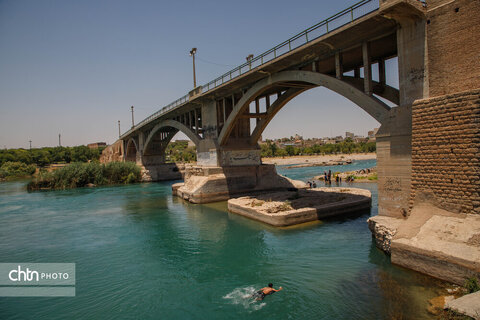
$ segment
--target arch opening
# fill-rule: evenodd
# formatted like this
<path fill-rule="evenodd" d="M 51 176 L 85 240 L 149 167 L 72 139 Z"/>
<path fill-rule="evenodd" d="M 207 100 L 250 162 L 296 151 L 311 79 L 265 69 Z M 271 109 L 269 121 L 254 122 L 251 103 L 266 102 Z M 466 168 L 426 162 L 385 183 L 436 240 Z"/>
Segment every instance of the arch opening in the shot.
<path fill-rule="evenodd" d="M 327 75 L 308 71 L 284 71 L 265 79 L 259 81 L 250 89 L 246 93 L 240 100 L 233 109 L 219 135 L 219 141 L 220 145 L 227 146 L 232 136 L 237 138 L 238 134 L 234 130 L 238 131 L 238 123 L 246 117 L 252 117 L 252 101 L 256 104 L 257 113 L 255 116 L 255 120 L 249 119 L 249 132 L 248 145 L 255 146 L 267 126 L 280 109 L 284 106 L 291 100 L 303 92 L 315 87 L 324 87 L 348 99 L 365 111 L 376 120 L 381 123 L 387 118 L 388 113 L 391 108 L 375 96 L 366 94 L 355 86 L 349 83 Z M 259 97 L 266 96 L 266 111 L 262 113 L 258 113 L 259 107 Z M 269 100 L 272 93 L 272 88 L 276 88 L 277 92 L 276 98 L 273 103 Z"/>
<path fill-rule="evenodd" d="M 125 161 L 136 162 L 137 158 L 137 149 L 138 151 L 137 145 L 134 139 L 132 138 L 128 140 L 126 149 L 125 157 Z"/>
<path fill-rule="evenodd" d="M 168 144 L 177 133 L 180 132 L 187 136 L 191 140 L 196 147 L 202 138 L 183 124 L 177 121 L 173 120 L 164 120 L 159 123 L 153 127 L 146 138 L 144 146 L 144 155 L 163 154 Z"/>

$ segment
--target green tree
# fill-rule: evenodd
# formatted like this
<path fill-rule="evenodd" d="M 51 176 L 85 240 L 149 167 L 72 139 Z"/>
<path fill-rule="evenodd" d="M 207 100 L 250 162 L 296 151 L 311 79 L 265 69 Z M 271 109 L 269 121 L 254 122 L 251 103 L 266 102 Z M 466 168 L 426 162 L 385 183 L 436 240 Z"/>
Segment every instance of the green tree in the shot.
<path fill-rule="evenodd" d="M 289 145 L 285 147 L 285 150 L 288 155 L 291 156 L 295 155 L 295 150 L 293 146 L 291 145 Z"/>

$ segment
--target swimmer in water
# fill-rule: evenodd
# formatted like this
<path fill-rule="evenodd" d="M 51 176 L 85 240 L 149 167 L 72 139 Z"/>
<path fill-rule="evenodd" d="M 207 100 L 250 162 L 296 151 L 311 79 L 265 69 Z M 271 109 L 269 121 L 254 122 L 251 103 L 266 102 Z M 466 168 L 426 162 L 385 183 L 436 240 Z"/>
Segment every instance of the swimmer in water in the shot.
<path fill-rule="evenodd" d="M 269 283 L 267 287 L 265 287 L 253 294 L 253 297 L 258 301 L 264 300 L 265 296 L 270 295 L 274 293 L 282 290 L 283 288 L 281 287 L 277 290 L 273 288 L 273 284 L 271 283 Z"/>

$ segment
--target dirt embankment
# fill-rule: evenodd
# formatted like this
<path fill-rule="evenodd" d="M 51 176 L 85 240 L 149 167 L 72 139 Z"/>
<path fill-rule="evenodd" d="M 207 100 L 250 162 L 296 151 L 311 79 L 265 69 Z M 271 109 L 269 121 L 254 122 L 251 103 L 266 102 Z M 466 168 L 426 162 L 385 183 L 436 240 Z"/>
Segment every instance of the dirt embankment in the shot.
<path fill-rule="evenodd" d="M 344 163 L 349 162 L 355 160 L 365 160 L 376 159 L 376 153 L 363 153 L 361 154 L 347 154 L 325 155 L 298 156 L 286 157 L 282 157 L 262 158 L 262 162 L 266 164 L 286 165 L 307 166 L 311 166 L 334 165 L 338 165 L 338 163 Z"/>

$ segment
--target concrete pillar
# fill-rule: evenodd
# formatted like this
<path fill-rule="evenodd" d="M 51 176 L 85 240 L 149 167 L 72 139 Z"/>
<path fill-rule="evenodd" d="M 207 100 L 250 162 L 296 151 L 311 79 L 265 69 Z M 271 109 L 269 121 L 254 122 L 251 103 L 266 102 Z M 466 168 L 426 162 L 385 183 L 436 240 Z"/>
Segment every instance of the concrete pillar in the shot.
<path fill-rule="evenodd" d="M 385 87 L 386 83 L 386 76 L 385 61 L 386 60 L 382 59 L 378 62 L 378 64 L 379 82 L 383 89 Z"/>
<path fill-rule="evenodd" d="M 336 78 L 338 79 L 342 79 L 343 75 L 343 62 L 342 55 L 340 52 L 336 52 L 335 55 L 335 60 Z"/>
<path fill-rule="evenodd" d="M 411 113 L 411 106 L 391 108 L 390 115 L 381 126 L 376 135 L 377 157 L 379 208 L 379 215 L 398 217 L 406 216 L 408 212 L 411 187 L 411 132 L 412 128 Z"/>
<path fill-rule="evenodd" d="M 139 131 L 138 133 L 137 142 L 136 162 L 139 165 L 143 165 L 143 160 L 144 146 L 145 138 L 143 132 Z"/>
<path fill-rule="evenodd" d="M 368 42 L 364 42 L 362 45 L 363 64 L 364 70 L 364 92 L 368 95 L 372 95 L 373 92 L 372 79 L 371 61 L 370 46 Z"/>
<path fill-rule="evenodd" d="M 421 6 L 413 7 L 397 1 L 383 1 L 381 9 L 387 17 L 395 19 L 398 23 L 397 39 L 400 101 L 399 106 L 391 109 L 389 117 L 382 124 L 376 136 L 377 144 L 377 157 L 379 201 L 379 215 L 398 217 L 407 216 L 409 212 L 409 204 L 411 189 L 412 155 L 412 105 L 415 100 L 423 98 L 428 92 L 426 77 L 427 72 L 425 39 L 425 19 L 421 12 Z M 383 80 L 383 64 L 379 68 L 381 83 Z"/>
<path fill-rule="evenodd" d="M 217 140 L 218 134 L 217 119 L 217 115 L 216 100 L 209 100 L 202 104 L 201 111 L 203 133 L 204 139 L 202 139 L 197 147 L 197 165 L 204 166 L 215 167 L 219 165 L 218 158 L 218 147 Z"/>
<path fill-rule="evenodd" d="M 398 63 L 399 73 L 399 82 L 400 106 L 412 105 L 415 100 L 428 96 L 428 82 L 427 75 L 428 73 L 426 59 L 426 45 L 425 20 L 424 19 L 401 20 L 400 27 L 397 32 Z"/>

